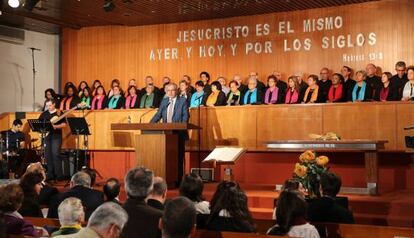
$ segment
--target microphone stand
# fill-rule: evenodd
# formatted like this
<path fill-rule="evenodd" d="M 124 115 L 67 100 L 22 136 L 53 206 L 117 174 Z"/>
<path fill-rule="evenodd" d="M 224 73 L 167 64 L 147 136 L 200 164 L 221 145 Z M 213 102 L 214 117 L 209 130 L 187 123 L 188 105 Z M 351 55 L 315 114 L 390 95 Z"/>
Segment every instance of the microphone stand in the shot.
<path fill-rule="evenodd" d="M 36 111 L 35 90 L 36 92 L 35 87 L 36 79 L 35 81 L 36 76 L 35 61 L 34 51 L 36 50 L 38 51 L 42 51 L 39 49 L 37 49 L 33 47 L 28 48 L 31 50 L 32 56 L 32 69 L 33 85 L 33 111 Z"/>
<path fill-rule="evenodd" d="M 197 152 L 198 162 L 198 174 L 201 178 L 201 129 L 199 129 L 198 130 L 198 148 Z M 197 108 L 198 116 L 198 124 L 199 128 L 201 127 L 201 108 L 200 110 L 201 104 L 201 100 L 203 96 L 204 95 L 202 95 L 197 98 L 198 104 Z"/>

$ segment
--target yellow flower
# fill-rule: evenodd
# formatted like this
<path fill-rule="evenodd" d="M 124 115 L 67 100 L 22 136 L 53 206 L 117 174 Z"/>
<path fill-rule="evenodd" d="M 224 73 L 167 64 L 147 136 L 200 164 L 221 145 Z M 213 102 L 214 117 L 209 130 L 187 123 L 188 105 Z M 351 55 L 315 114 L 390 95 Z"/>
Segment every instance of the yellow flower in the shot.
<path fill-rule="evenodd" d="M 314 160 L 316 156 L 314 152 L 310 150 L 309 150 L 305 151 L 305 152 L 301 154 L 299 158 L 301 162 L 310 162 Z"/>
<path fill-rule="evenodd" d="M 302 178 L 304 178 L 306 176 L 307 172 L 307 167 L 302 165 L 298 163 L 296 163 L 295 166 L 294 173 L 298 176 Z"/>
<path fill-rule="evenodd" d="M 326 156 L 320 156 L 316 158 L 316 161 L 317 165 L 321 166 L 325 166 L 329 161 L 329 158 Z"/>

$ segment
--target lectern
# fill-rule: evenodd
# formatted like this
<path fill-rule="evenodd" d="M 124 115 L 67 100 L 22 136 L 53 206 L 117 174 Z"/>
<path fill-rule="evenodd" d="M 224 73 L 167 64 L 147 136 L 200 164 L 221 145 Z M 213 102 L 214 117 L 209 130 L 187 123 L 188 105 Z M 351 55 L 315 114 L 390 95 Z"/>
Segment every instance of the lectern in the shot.
<path fill-rule="evenodd" d="M 143 166 L 152 170 L 153 170 L 155 175 L 164 177 L 169 187 L 173 187 L 176 185 L 178 174 L 178 138 L 177 131 L 183 131 L 191 129 L 202 129 L 194 124 L 186 123 L 115 123 L 111 125 L 111 130 L 140 130 L 142 133 L 135 136 L 135 142 L 136 162 L 138 166 Z"/>

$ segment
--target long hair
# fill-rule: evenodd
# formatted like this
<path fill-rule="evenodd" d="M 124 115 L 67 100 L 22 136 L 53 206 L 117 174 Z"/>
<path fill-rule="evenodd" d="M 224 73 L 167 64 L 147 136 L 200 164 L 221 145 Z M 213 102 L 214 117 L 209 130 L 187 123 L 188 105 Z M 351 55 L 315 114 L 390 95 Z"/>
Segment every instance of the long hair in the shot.
<path fill-rule="evenodd" d="M 26 197 L 37 197 L 37 195 L 35 191 L 35 185 L 40 183 L 45 179 L 41 173 L 37 172 L 30 172 L 32 173 L 27 173 L 22 177 L 20 181 L 20 185 L 23 190 L 25 198 Z"/>
<path fill-rule="evenodd" d="M 77 88 L 78 92 L 83 92 L 83 88 L 82 90 L 81 86 L 84 82 L 85 85 L 85 88 L 89 88 L 89 86 L 87 82 L 85 81 L 81 81 L 78 86 L 78 90 Z"/>
<path fill-rule="evenodd" d="M 202 195 L 204 187 L 204 185 L 202 179 L 195 173 L 191 173 L 189 174 L 184 176 L 181 183 L 179 188 L 179 192 L 180 196 L 183 196 L 188 198 L 194 202 L 200 202 L 204 200 L 204 199 Z"/>
<path fill-rule="evenodd" d="M 76 87 L 72 84 L 68 85 L 66 88 L 65 86 L 64 96 L 66 97 L 68 96 L 68 92 L 70 88 L 71 90 L 72 88 L 73 94 L 72 96 L 77 97 L 78 93 Z"/>
<path fill-rule="evenodd" d="M 290 89 L 289 82 L 290 80 L 293 81 L 294 85 L 294 90 L 299 91 L 299 81 L 297 76 L 290 76 L 288 79 L 288 90 Z"/>
<path fill-rule="evenodd" d="M 45 90 L 45 98 L 47 98 L 47 94 L 49 91 L 53 99 L 57 99 L 57 95 L 55 91 L 51 88 L 49 88 Z"/>

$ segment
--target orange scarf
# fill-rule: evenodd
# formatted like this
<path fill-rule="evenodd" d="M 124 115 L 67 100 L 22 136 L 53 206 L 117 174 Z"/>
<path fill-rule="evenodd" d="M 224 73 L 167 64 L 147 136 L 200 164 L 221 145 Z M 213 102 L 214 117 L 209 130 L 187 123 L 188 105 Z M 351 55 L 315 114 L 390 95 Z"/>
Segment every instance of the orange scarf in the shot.
<path fill-rule="evenodd" d="M 318 92 L 319 86 L 316 86 L 316 87 L 313 92 L 311 98 L 310 102 L 315 103 L 317 100 L 318 96 Z M 306 102 L 306 100 L 308 97 L 308 95 L 311 89 L 312 88 L 308 87 L 305 93 L 305 95 L 303 101 L 304 102 Z"/>

